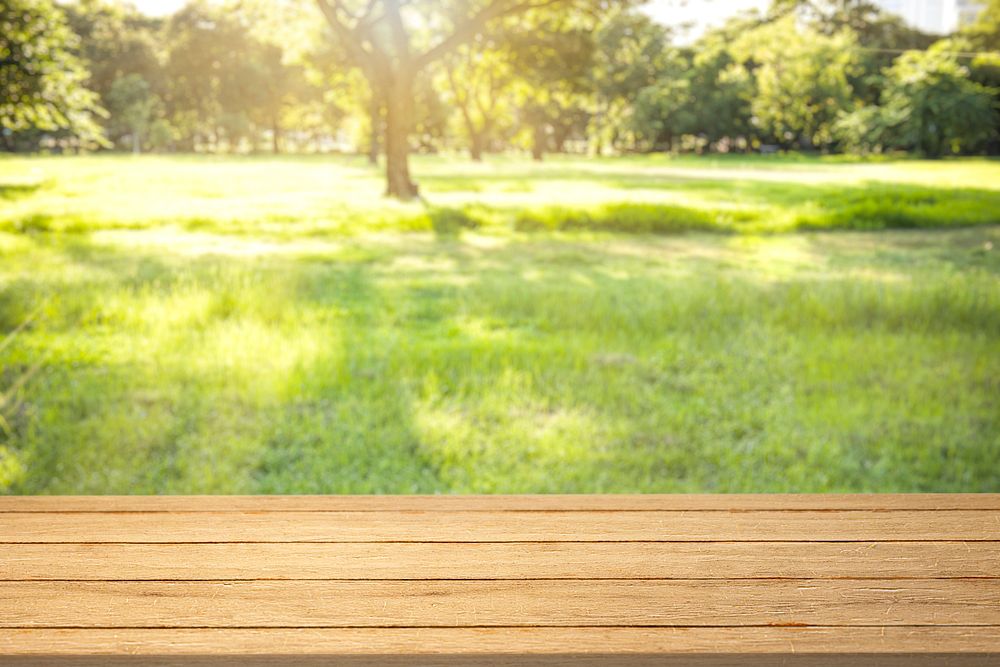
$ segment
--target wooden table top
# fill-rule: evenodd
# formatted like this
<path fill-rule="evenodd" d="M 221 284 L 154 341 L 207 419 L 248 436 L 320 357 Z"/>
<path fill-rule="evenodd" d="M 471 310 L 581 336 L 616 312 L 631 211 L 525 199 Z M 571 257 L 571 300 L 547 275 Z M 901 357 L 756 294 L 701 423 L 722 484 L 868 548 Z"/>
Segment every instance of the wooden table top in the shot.
<path fill-rule="evenodd" d="M 0 665 L 194 664 L 481 665 L 1000 665 L 1000 495 L 497 496 L 177 497 L 0 497 Z"/>

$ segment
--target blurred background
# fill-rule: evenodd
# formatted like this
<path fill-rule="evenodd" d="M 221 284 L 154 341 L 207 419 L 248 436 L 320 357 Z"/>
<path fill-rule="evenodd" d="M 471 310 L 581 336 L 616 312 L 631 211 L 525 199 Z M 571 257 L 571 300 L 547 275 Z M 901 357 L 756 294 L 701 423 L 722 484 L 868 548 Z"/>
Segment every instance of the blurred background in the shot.
<path fill-rule="evenodd" d="M 0 17 L 0 493 L 259 493 L 1000 491 L 1000 161 L 1000 1 L 940 0 L 233 0 L 76 0 L 3 0 Z"/>
<path fill-rule="evenodd" d="M 911 151 L 930 157 L 997 152 L 995 88 L 1000 82 L 996 4 L 966 0 L 658 0 L 648 3 L 600 0 L 563 0 L 483 3 L 392 1 L 406 44 L 396 44 L 380 4 L 300 0 L 230 2 L 143 0 L 137 5 L 94 0 L 56 4 L 34 0 L 5 2 L 4 143 L 8 151 L 71 151 L 93 148 L 161 152 L 260 153 L 380 153 L 380 135 L 393 129 L 395 106 L 405 102 L 411 149 L 423 153 L 466 151 L 477 161 L 485 153 L 528 151 L 537 158 L 549 152 L 589 155 L 662 151 L 702 154 L 796 149 L 851 154 Z M 323 20 L 322 4 L 334 21 Z"/>

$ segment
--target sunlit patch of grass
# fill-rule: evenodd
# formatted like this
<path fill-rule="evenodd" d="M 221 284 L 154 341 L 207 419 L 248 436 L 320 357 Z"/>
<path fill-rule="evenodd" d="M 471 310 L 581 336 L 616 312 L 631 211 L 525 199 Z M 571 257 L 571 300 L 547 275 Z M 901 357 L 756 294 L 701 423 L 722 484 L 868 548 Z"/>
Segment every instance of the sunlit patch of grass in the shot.
<path fill-rule="evenodd" d="M 995 224 L 1000 196 L 1000 162 L 985 160 L 918 161 L 861 161 L 795 156 L 633 157 L 597 160 L 557 157 L 540 164 L 507 157 L 493 157 L 478 165 L 450 158 L 417 156 L 413 171 L 424 186 L 425 201 L 402 204 L 382 198 L 381 172 L 355 157 L 256 158 L 232 157 L 98 156 L 0 159 L 0 195 L 0 231 L 33 234 L 179 227 L 194 232 L 288 239 L 310 236 L 345 236 L 382 231 L 436 231 L 447 235 L 471 227 L 503 233 L 517 228 L 572 229 L 666 233 L 690 230 L 753 233 L 832 228 L 867 229 Z"/>

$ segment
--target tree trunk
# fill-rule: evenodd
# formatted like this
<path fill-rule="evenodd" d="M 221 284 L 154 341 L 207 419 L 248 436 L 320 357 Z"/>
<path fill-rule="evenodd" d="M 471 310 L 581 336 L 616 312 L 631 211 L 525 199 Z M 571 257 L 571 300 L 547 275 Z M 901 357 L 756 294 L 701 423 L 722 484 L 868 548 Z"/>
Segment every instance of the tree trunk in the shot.
<path fill-rule="evenodd" d="M 536 161 L 542 161 L 545 151 L 546 136 L 545 127 L 543 124 L 539 123 L 534 126 L 532 149 L 532 158 Z"/>
<path fill-rule="evenodd" d="M 458 103 L 461 113 L 469 138 L 469 150 L 471 160 L 475 162 L 481 162 L 489 123 L 488 119 L 484 122 L 482 130 L 478 129 L 474 120 L 468 107 L 469 103 L 467 98 L 459 98 Z M 449 71 L 449 81 L 451 82 L 453 89 L 457 89 L 454 79 Z"/>
<path fill-rule="evenodd" d="M 568 140 L 570 130 L 566 128 L 557 128 L 554 138 L 555 152 L 562 154 L 566 153 L 566 143 Z"/>
<path fill-rule="evenodd" d="M 141 151 L 141 140 L 139 131 L 135 128 L 133 128 L 132 135 L 132 151 L 134 155 L 139 155 Z"/>
<path fill-rule="evenodd" d="M 481 162 L 483 157 L 483 152 L 484 138 L 482 133 L 472 132 L 470 136 L 471 139 L 470 144 L 470 156 L 473 161 L 477 162 Z"/>
<path fill-rule="evenodd" d="M 277 118 L 272 120 L 272 150 L 274 154 L 281 154 L 281 128 Z"/>
<path fill-rule="evenodd" d="M 373 91 L 370 98 L 369 107 L 370 133 L 370 139 L 368 149 L 368 162 L 373 166 L 377 165 L 380 148 L 380 138 L 382 122 L 382 105 L 379 96 Z"/>
<path fill-rule="evenodd" d="M 392 86 L 387 89 L 388 93 L 385 98 L 386 117 L 385 138 L 387 196 L 406 201 L 419 197 L 417 185 L 411 180 L 408 161 L 409 155 L 409 147 L 408 140 L 411 129 L 413 104 L 412 75 L 398 72 Z"/>

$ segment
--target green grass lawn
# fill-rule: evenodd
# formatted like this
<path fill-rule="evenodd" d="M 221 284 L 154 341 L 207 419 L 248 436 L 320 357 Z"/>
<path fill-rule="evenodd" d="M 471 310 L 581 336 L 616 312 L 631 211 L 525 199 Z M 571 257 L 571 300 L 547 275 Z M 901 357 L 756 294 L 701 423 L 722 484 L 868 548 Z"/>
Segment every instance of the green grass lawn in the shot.
<path fill-rule="evenodd" d="M 414 166 L 426 203 L 402 205 L 382 199 L 381 173 L 368 167 L 362 158 L 299 157 L 279 158 L 229 157 L 158 157 L 102 156 L 86 158 L 0 159 L 0 231 L 86 231 L 174 226 L 187 230 L 275 238 L 360 234 L 375 231 L 435 231 L 447 233 L 466 225 L 490 232 L 572 230 L 642 232 L 715 231 L 734 233 L 762 233 L 809 229 L 938 228 L 1000 223 L 1000 161 L 855 161 L 775 157 L 691 158 L 643 157 L 591 161 L 558 157 L 539 164 L 508 158 L 477 164 L 458 158 L 416 158 Z"/>
<path fill-rule="evenodd" d="M 459 159 L 422 158 L 414 165 L 429 204 L 400 205 L 380 199 L 378 175 L 358 160 L 327 158 L 92 157 L 0 159 L 0 493 L 324 493 L 764 491 L 1000 491 L 1000 225 L 1000 162 L 849 162 L 800 158 L 551 160 L 539 166 L 507 158 L 475 166 Z"/>

